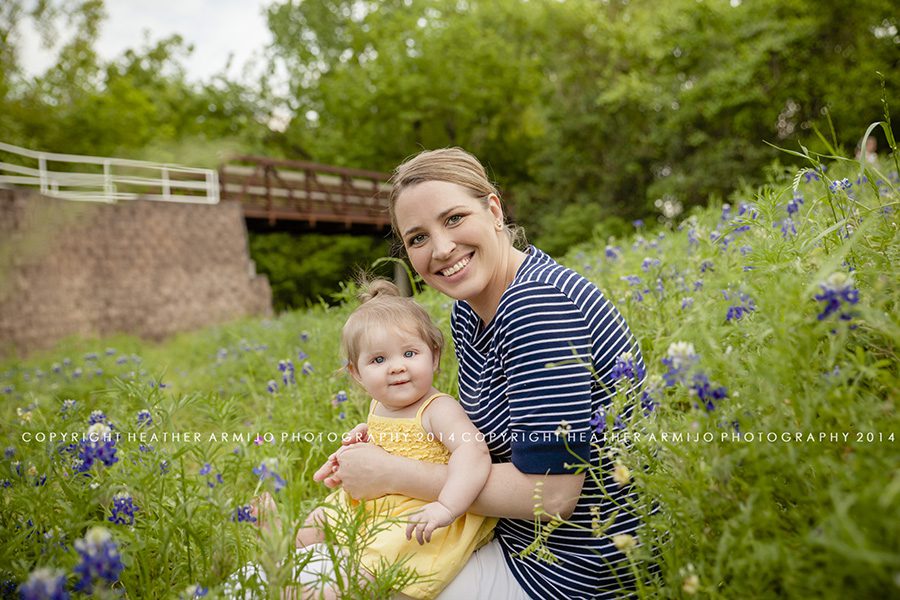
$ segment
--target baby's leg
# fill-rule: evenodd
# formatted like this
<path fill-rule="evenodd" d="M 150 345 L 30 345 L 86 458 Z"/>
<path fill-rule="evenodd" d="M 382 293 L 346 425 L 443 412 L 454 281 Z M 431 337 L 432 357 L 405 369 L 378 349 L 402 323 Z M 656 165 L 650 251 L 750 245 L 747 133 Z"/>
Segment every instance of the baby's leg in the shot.
<path fill-rule="evenodd" d="M 318 507 L 309 514 L 303 525 L 298 531 L 295 542 L 297 548 L 304 548 L 315 544 L 325 542 L 325 537 L 322 528 L 325 518 L 325 511 L 323 507 Z"/>

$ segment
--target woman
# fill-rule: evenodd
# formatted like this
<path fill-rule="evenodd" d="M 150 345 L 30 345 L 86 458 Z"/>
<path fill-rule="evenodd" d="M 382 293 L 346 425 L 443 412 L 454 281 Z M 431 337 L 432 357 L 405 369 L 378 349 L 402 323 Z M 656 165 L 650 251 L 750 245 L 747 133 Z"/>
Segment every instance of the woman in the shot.
<path fill-rule="evenodd" d="M 640 519 L 625 507 L 633 491 L 614 482 L 609 458 L 592 439 L 591 417 L 609 408 L 616 387 L 611 372 L 618 356 L 631 352 L 636 372 L 644 373 L 639 347 L 620 314 L 593 284 L 535 248 L 517 249 L 513 243 L 517 232 L 506 225 L 499 194 L 474 156 L 458 148 L 422 152 L 396 168 L 390 204 L 393 229 L 402 242 L 412 265 L 426 283 L 455 300 L 451 322 L 459 368 L 459 399 L 473 423 L 485 436 L 493 461 L 488 481 L 470 510 L 474 513 L 500 518 L 493 541 L 477 552 L 439 598 L 495 598 L 524 599 L 612 597 L 633 579 L 622 554 L 613 546 L 612 535 L 636 532 Z M 329 461 L 315 476 L 331 487 L 341 484 L 353 498 L 371 498 L 394 492 L 430 501 L 438 496 L 447 475 L 446 467 L 393 456 L 371 444 L 355 443 L 339 449 L 336 463 Z M 543 521 L 556 514 L 570 522 L 555 529 L 543 545 L 556 559 L 521 553 L 535 541 L 535 504 L 542 503 Z M 602 468 L 604 489 L 571 467 L 580 460 Z M 618 511 L 614 524 L 598 537 L 592 531 L 592 521 L 604 523 Z M 365 439 L 364 425 L 353 430 Z"/>

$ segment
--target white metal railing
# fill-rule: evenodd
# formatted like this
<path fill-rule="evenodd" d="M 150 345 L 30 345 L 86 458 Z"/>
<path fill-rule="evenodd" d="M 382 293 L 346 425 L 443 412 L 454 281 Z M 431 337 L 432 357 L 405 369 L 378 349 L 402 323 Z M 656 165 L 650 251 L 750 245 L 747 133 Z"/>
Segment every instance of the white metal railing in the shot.
<path fill-rule="evenodd" d="M 114 202 L 118 200 L 141 199 L 188 203 L 218 204 L 219 200 L 218 174 L 215 170 L 135 160 L 40 152 L 0 142 L 0 186 L 22 186 L 37 187 L 42 195 L 70 200 Z M 52 170 L 54 162 L 74 166 L 77 170 Z M 15 164 L 7 161 L 5 154 L 16 156 L 16 161 L 26 164 Z"/>

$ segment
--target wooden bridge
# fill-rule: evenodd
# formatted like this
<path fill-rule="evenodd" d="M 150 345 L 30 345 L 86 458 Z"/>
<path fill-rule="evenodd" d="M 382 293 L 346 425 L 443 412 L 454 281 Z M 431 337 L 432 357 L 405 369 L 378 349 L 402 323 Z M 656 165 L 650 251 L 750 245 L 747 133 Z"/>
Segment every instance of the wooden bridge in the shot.
<path fill-rule="evenodd" d="M 216 204 L 222 199 L 240 201 L 247 223 L 265 223 L 268 227 L 301 224 L 308 229 L 385 231 L 391 226 L 388 211 L 389 174 L 385 173 L 306 162 L 251 156 L 239 156 L 230 159 L 215 170 L 133 160 L 40 152 L 0 142 L 0 187 L 36 187 L 42 195 L 69 200 L 106 202 L 110 203 L 135 199 L 184 203 Z"/>
<path fill-rule="evenodd" d="M 285 160 L 251 156 L 239 156 L 230 160 L 219 168 L 218 177 L 221 198 L 240 201 L 247 220 L 264 220 L 271 226 L 280 221 L 304 222 L 312 229 L 322 224 L 336 224 L 345 228 L 373 228 L 380 230 L 389 228 L 388 199 L 390 191 L 389 174 L 374 171 L 337 167 L 309 162 Z"/>

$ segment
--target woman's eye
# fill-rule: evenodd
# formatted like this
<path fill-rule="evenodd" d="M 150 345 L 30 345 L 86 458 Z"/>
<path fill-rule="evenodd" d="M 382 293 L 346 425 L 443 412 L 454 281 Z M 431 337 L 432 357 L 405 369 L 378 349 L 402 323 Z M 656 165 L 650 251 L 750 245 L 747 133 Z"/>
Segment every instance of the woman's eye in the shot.
<path fill-rule="evenodd" d="M 456 214 L 449 217 L 448 216 L 447 223 L 448 225 L 452 225 L 458 223 L 463 217 L 464 216 L 460 214 Z"/>
<path fill-rule="evenodd" d="M 409 239 L 408 244 L 412 246 L 416 246 L 424 242 L 425 238 L 425 236 L 421 234 L 418 234 Z"/>

